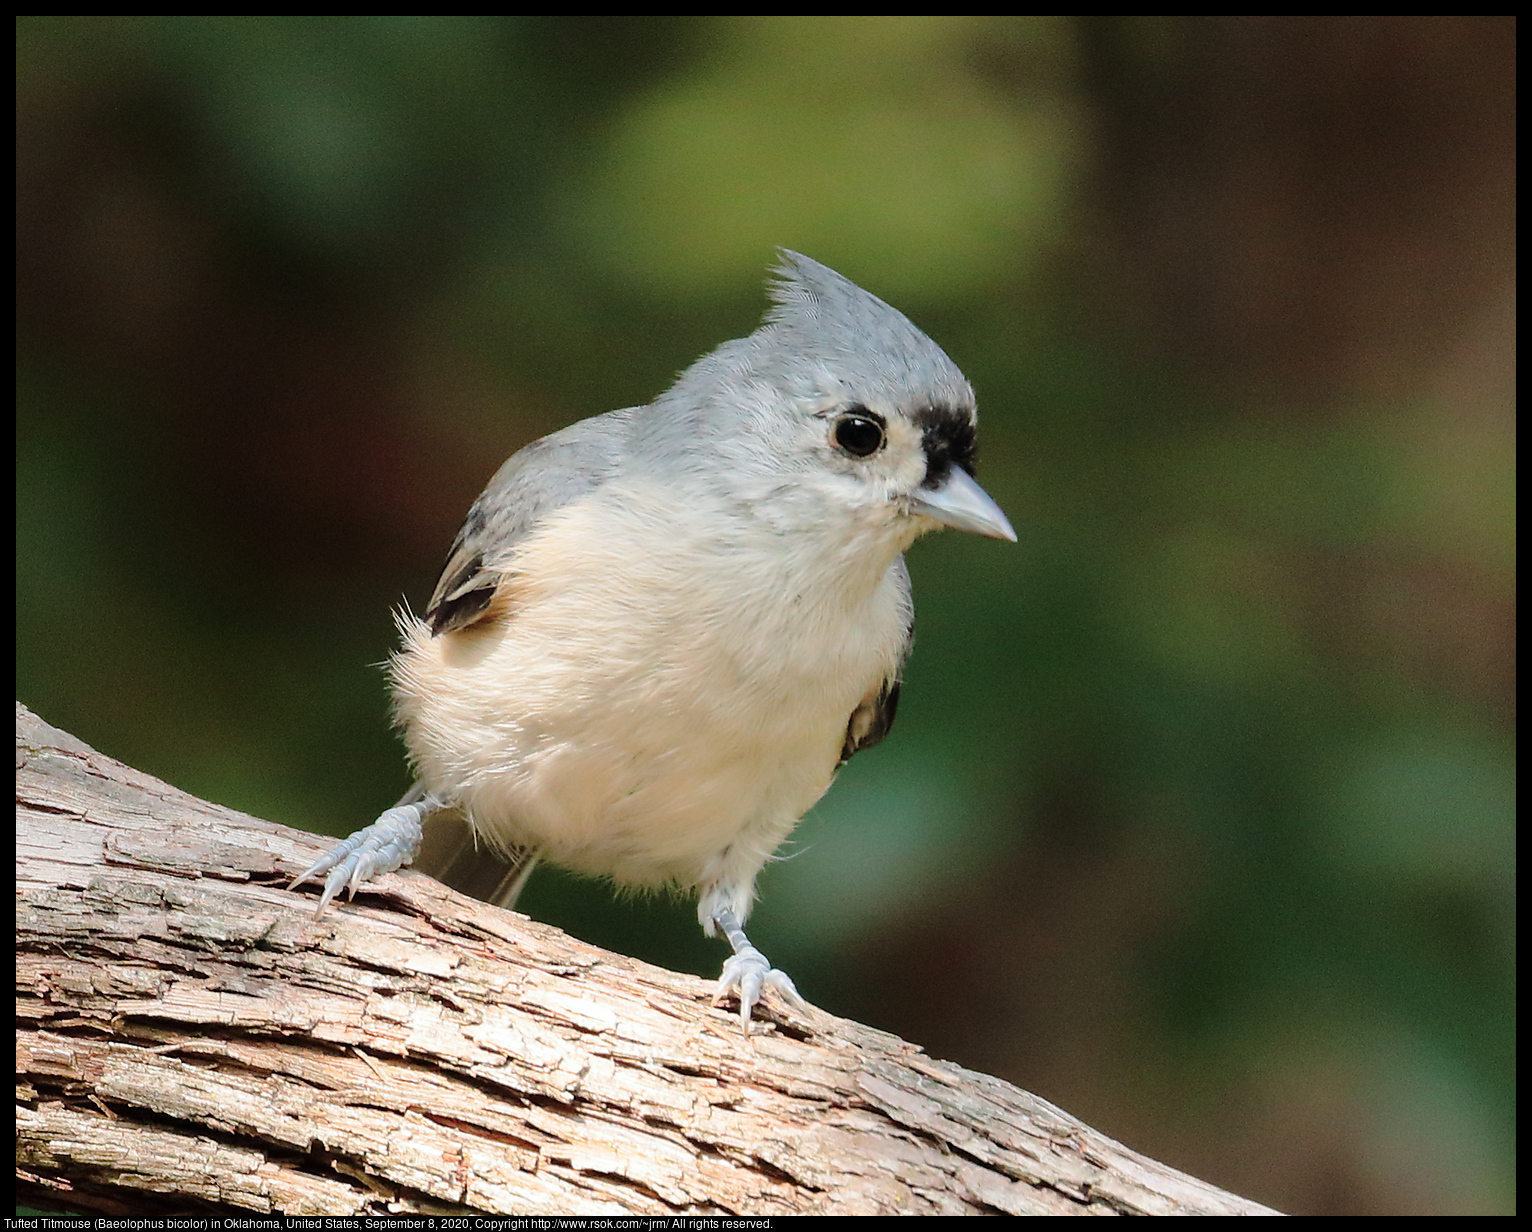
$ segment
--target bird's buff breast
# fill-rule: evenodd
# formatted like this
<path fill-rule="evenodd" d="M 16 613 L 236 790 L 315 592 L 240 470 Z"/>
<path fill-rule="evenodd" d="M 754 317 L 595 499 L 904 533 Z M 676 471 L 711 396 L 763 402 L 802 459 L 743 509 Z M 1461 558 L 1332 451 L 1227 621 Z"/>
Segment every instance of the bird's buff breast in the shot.
<path fill-rule="evenodd" d="M 785 548 L 780 536 L 736 523 L 728 540 L 707 529 L 716 523 L 658 490 L 635 487 L 564 507 L 518 545 L 487 620 L 436 638 L 414 617 L 401 618 L 404 646 L 391 663 L 397 715 L 418 774 L 432 794 L 461 806 L 492 845 L 531 845 L 565 867 L 639 884 L 700 882 L 707 862 L 732 845 L 748 844 L 763 862 L 831 782 L 849 715 L 868 689 L 896 667 L 903 647 L 906 597 L 889 571 L 898 545 L 848 571 L 816 551 L 812 540 Z"/>

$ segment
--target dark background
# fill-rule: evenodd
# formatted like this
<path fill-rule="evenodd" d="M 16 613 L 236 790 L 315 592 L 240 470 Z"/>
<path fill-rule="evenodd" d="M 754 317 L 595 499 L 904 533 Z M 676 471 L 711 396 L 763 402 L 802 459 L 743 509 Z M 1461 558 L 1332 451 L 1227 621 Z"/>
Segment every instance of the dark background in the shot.
<path fill-rule="evenodd" d="M 18 696 L 52 723 L 187 790 L 297 826 L 340 835 L 369 820 L 408 784 L 378 665 L 392 648 L 391 606 L 425 601 L 460 517 L 500 460 L 570 420 L 654 397 L 695 356 L 758 322 L 774 244 L 822 259 L 906 312 L 962 365 L 980 393 L 983 480 L 1018 528 L 1019 546 L 941 534 L 913 549 L 919 636 L 893 738 L 854 762 L 764 878 L 753 935 L 814 1002 L 1026 1086 L 1146 1153 L 1296 1214 L 1508 1213 L 1514 1206 L 1514 23 L 1508 18 L 22 18 L 18 21 Z M 613 901 L 606 888 L 543 872 L 522 905 L 586 939 L 711 977 L 723 948 L 700 938 L 691 903 Z"/>

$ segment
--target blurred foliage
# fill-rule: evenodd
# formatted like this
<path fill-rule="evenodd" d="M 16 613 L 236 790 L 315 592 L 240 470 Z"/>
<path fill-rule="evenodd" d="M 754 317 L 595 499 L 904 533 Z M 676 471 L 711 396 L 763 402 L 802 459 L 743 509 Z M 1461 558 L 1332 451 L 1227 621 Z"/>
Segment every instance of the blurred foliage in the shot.
<path fill-rule="evenodd" d="M 1028 1086 L 1150 1154 L 1296 1213 L 1486 1213 L 1512 1210 L 1514 1116 L 1513 26 L 1498 18 L 949 18 L 59 17 L 18 19 L 18 696 L 51 722 L 185 789 L 298 826 L 340 835 L 371 818 L 408 784 L 382 686 L 394 603 L 424 601 L 461 514 L 504 455 L 574 418 L 649 399 L 695 356 L 757 322 L 774 244 L 810 252 L 899 306 L 946 348 L 980 390 L 984 480 L 1021 533 L 1017 547 L 944 534 L 913 550 L 918 636 L 894 738 L 855 760 L 763 880 L 755 937 L 812 1000 Z M 523 907 L 586 938 L 708 975 L 721 959 L 683 901 L 613 901 L 605 888 L 549 872 L 534 879 Z"/>

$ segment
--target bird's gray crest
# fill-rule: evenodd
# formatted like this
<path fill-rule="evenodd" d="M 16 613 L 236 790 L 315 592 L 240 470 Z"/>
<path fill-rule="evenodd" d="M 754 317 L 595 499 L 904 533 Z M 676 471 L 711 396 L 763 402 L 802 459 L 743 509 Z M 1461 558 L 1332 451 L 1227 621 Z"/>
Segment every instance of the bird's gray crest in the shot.
<path fill-rule="evenodd" d="M 763 328 L 789 350 L 841 368 L 847 376 L 870 378 L 878 385 L 900 385 L 905 396 L 922 396 L 951 405 L 972 405 L 972 392 L 961 372 L 941 348 L 897 310 L 824 264 L 784 248 L 768 288 L 772 303 Z"/>
<path fill-rule="evenodd" d="M 712 476 L 722 465 L 771 473 L 790 465 L 809 465 L 805 456 L 790 460 L 785 443 L 792 420 L 819 413 L 826 405 L 861 405 L 915 415 L 935 410 L 974 422 L 974 395 L 965 377 L 941 349 L 897 310 L 828 267 L 791 250 L 779 249 L 782 259 L 768 288 L 773 303 L 760 327 L 746 337 L 724 343 L 681 373 L 672 387 L 635 415 L 626 447 L 630 466 L 655 465 L 674 483 L 677 471 Z"/>

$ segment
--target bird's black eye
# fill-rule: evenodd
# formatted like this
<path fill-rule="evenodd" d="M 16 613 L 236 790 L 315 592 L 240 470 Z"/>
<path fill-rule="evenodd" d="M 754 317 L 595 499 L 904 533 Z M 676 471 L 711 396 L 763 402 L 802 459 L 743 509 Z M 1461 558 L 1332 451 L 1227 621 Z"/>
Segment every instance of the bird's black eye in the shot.
<path fill-rule="evenodd" d="M 884 424 L 881 418 L 871 412 L 860 410 L 842 415 L 836 422 L 834 429 L 834 439 L 839 448 L 850 455 L 860 458 L 869 457 L 883 446 L 885 438 Z"/>

